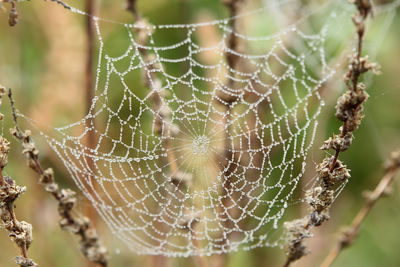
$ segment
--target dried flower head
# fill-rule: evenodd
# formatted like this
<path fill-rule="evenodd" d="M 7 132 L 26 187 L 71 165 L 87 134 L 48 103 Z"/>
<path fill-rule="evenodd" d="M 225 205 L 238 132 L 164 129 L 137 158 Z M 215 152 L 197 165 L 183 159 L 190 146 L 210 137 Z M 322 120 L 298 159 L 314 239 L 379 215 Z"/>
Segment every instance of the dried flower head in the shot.
<path fill-rule="evenodd" d="M 8 161 L 8 154 L 10 149 L 9 144 L 10 144 L 9 141 L 1 136 L 0 137 L 0 169 L 2 169 L 7 165 Z"/>
<path fill-rule="evenodd" d="M 325 190 L 324 188 L 320 187 L 316 187 L 307 191 L 306 194 L 305 198 L 307 203 L 311 206 L 313 211 L 321 212 L 329 207 L 332 203 L 334 199 L 334 191 L 332 190 Z"/>
<path fill-rule="evenodd" d="M 33 260 L 20 256 L 17 256 L 15 259 L 16 264 L 22 267 L 30 267 L 39 266 L 34 262 L 33 261 Z"/>
<path fill-rule="evenodd" d="M 364 88 L 364 84 L 358 84 L 358 91 L 346 91 L 343 95 L 339 97 L 336 106 L 336 117 L 340 120 L 345 122 L 346 121 L 358 116 L 362 112 L 362 108 L 359 108 L 361 104 L 365 102 L 369 97 Z"/>
<path fill-rule="evenodd" d="M 9 16 L 9 26 L 11 26 L 12 27 L 17 25 L 18 21 L 18 13 L 15 5 L 14 2 L 10 2 L 12 3 L 12 8 L 10 9 Z"/>
<path fill-rule="evenodd" d="M 326 187 L 329 188 L 333 188 L 333 187 L 341 184 L 346 181 L 350 178 L 350 174 L 349 171 L 346 166 L 339 160 L 335 160 L 337 161 L 333 162 L 334 158 L 333 157 L 329 157 L 324 159 L 322 163 L 317 166 L 317 170 L 318 176 Z M 331 165 L 334 164 L 334 166 Z"/>
<path fill-rule="evenodd" d="M 285 248 L 286 253 L 288 257 L 288 262 L 293 262 L 300 258 L 309 253 L 306 247 L 303 243 L 303 240 L 312 236 L 309 230 L 306 226 L 308 223 L 308 218 L 304 218 L 284 223 L 286 238 L 287 242 Z"/>
<path fill-rule="evenodd" d="M 370 0 L 351 0 L 351 2 L 355 4 L 359 12 L 361 17 L 362 17 L 364 21 L 369 14 L 372 14 L 372 4 Z"/>
<path fill-rule="evenodd" d="M 324 142 L 320 149 L 323 150 L 328 150 L 332 149 L 337 151 L 341 151 L 342 152 L 348 149 L 352 143 L 353 137 L 353 136 L 352 132 L 347 132 L 344 136 L 340 135 L 335 135 L 332 137 L 331 137 L 325 141 Z"/>

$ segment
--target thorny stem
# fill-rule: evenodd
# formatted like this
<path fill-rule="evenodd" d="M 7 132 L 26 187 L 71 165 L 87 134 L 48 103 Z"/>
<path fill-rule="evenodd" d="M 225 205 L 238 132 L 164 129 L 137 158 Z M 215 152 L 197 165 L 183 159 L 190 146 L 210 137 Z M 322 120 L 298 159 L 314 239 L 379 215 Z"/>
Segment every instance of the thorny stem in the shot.
<path fill-rule="evenodd" d="M 58 212 L 61 218 L 60 222 L 60 226 L 62 229 L 80 237 L 80 247 L 81 251 L 88 260 L 103 267 L 107 267 L 107 249 L 102 246 L 95 230 L 91 227 L 91 223 L 89 219 L 78 215 L 74 216 L 73 214 L 76 214 L 73 209 L 76 203 L 75 192 L 69 189 L 61 189 L 55 180 L 52 168 L 46 169 L 43 168 L 39 159 L 39 152 L 32 139 L 30 131 L 22 132 L 18 126 L 17 113 L 11 91 L 10 89 L 8 94 L 11 106 L 13 119 L 15 126 L 11 131 L 15 138 L 20 141 L 23 147 L 23 153 L 26 157 L 28 162 L 28 166 L 40 176 L 40 184 L 58 201 Z"/>
<path fill-rule="evenodd" d="M 353 220 L 351 224 L 341 235 L 336 245 L 330 252 L 323 262 L 321 267 L 327 267 L 331 266 L 336 259 L 338 257 L 342 250 L 352 245 L 359 233 L 362 224 L 367 216 L 371 211 L 377 202 L 389 191 L 390 187 L 399 171 L 400 167 L 400 149 L 399 151 L 393 152 L 389 161 L 385 169 L 385 173 L 381 180 L 374 190 L 366 195 L 366 199 L 365 203 L 356 216 Z"/>
<path fill-rule="evenodd" d="M 360 82 L 361 75 L 369 71 L 376 71 L 377 65 L 369 62 L 367 57 L 362 57 L 362 53 L 366 19 L 372 14 L 372 6 L 370 0 L 353 0 L 358 12 L 353 17 L 353 22 L 356 28 L 357 38 L 356 53 L 350 57 L 349 69 L 344 78 L 346 84 L 348 89 L 338 100 L 336 107 L 336 117 L 343 122 L 339 134 L 332 137 L 325 141 L 321 149 L 326 150 L 333 149 L 335 152 L 334 156 L 325 158 L 321 164 L 317 166 L 317 172 L 321 182 L 320 185 L 311 189 L 306 192 L 306 201 L 310 206 L 310 215 L 298 220 L 284 223 L 287 229 L 288 243 L 286 248 L 287 252 L 287 259 L 284 265 L 286 267 L 290 266 L 293 262 L 305 256 L 308 252 L 303 240 L 312 237 L 311 231 L 313 227 L 319 226 L 324 222 L 329 219 L 329 211 L 334 199 L 335 189 L 345 184 L 350 177 L 349 171 L 345 165 L 339 160 L 340 153 L 347 150 L 351 146 L 354 131 L 358 129 L 363 117 L 363 103 L 367 100 L 368 95 L 365 91 L 365 85 Z"/>

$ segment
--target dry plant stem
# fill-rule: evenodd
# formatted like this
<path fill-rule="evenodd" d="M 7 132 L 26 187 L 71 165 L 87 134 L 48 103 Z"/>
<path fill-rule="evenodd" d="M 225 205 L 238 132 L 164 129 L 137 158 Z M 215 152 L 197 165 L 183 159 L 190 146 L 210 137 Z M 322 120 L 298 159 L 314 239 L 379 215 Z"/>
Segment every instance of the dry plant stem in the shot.
<path fill-rule="evenodd" d="M 86 0 L 86 6 L 85 8 L 86 12 L 89 16 L 86 17 L 86 51 L 85 74 L 85 115 L 90 113 L 89 112 L 92 104 L 92 100 L 94 96 L 93 79 L 93 73 L 95 42 L 95 27 L 93 17 L 95 13 L 95 0 Z M 91 150 L 95 148 L 96 144 L 96 138 L 94 129 L 95 127 L 95 118 L 86 118 L 85 124 L 86 128 L 91 129 L 87 134 L 85 142 L 88 149 Z M 91 220 L 93 224 L 96 224 L 97 218 L 96 213 L 94 209 L 91 205 L 87 205 L 86 212 Z M 90 184 L 86 186 L 89 187 L 89 191 L 92 190 L 96 190 L 96 183 L 94 175 L 89 178 Z M 95 167 L 92 158 L 88 156 L 86 160 L 88 167 L 93 172 L 95 171 Z"/>
<path fill-rule="evenodd" d="M 94 93 L 93 90 L 93 66 L 94 58 L 95 32 L 95 28 L 93 20 L 94 11 L 95 7 L 95 0 L 86 0 L 86 11 L 89 16 L 87 16 L 86 21 L 86 51 L 87 55 L 85 69 L 85 74 L 86 96 L 86 107 L 87 111 L 90 109 Z"/>
<path fill-rule="evenodd" d="M 126 9 L 130 12 L 131 12 L 133 16 L 137 19 L 138 19 L 137 6 L 136 8 L 137 0 L 127 0 L 127 4 Z"/>
<path fill-rule="evenodd" d="M 149 70 L 156 68 L 155 64 L 152 64 L 142 72 L 144 84 L 148 89 L 153 90 L 153 93 L 151 97 L 152 104 L 152 108 L 157 115 L 153 122 L 154 132 L 163 138 L 163 145 L 167 152 L 167 163 L 171 174 L 177 173 L 178 169 L 174 152 L 173 151 L 170 146 L 170 142 L 168 142 L 168 130 L 164 126 L 164 121 L 169 121 L 170 110 L 166 108 L 163 109 L 163 97 L 161 91 L 162 84 L 155 73 Z M 137 1 L 135 0 L 127 0 L 126 8 L 133 15 L 135 22 L 146 25 L 148 23 L 138 14 L 136 5 Z M 168 259 L 161 255 L 151 256 L 151 265 L 158 267 L 166 266 L 168 263 Z M 148 42 L 149 36 L 147 31 L 143 29 L 138 29 L 136 33 L 137 35 L 138 43 L 144 45 Z M 151 61 L 151 56 L 146 49 L 139 49 L 145 63 Z M 163 231 L 167 231 L 166 226 L 160 226 Z"/>
<path fill-rule="evenodd" d="M 60 5 L 66 9 L 70 10 L 71 8 L 69 5 L 60 0 L 43 0 L 46 1 L 50 1 Z"/>
<path fill-rule="evenodd" d="M 152 99 L 152 108 L 157 114 L 154 123 L 154 129 L 155 133 L 163 138 L 163 144 L 167 154 L 167 164 L 168 164 L 171 177 L 171 186 L 178 187 L 175 189 L 184 188 L 190 186 L 191 178 L 188 174 L 181 172 L 177 163 L 177 159 L 174 150 L 169 141 L 169 136 L 174 136 L 179 131 L 177 127 L 172 124 L 170 117 L 171 111 L 168 105 L 164 102 L 165 93 L 162 89 L 162 81 L 157 77 L 156 73 L 150 70 L 159 67 L 153 64 L 148 67 L 143 73 L 143 78 L 145 86 L 153 91 Z M 136 23 L 147 24 L 147 22 L 142 18 L 137 10 L 137 0 L 127 0 L 126 8 L 134 16 Z M 138 42 L 144 45 L 148 42 L 149 34 L 146 29 L 137 29 Z M 160 256 L 154 256 L 155 265 L 160 266 L 165 266 L 167 263 L 167 258 Z M 152 57 L 146 49 L 140 49 L 140 52 L 145 62 L 149 62 L 152 61 Z M 195 257 L 197 264 L 202 267 L 207 267 L 208 264 L 204 257 Z M 194 235 L 193 241 L 195 248 L 200 248 L 195 236 L 195 232 L 190 229 L 190 227 L 187 227 L 188 231 Z M 197 219 L 195 218 L 187 218 L 188 222 L 181 222 L 181 224 L 185 225 Z"/>
<path fill-rule="evenodd" d="M 8 25 L 12 27 L 17 25 L 18 21 L 18 13 L 16 7 L 16 2 L 19 2 L 15 0 L 0 0 L 0 4 L 3 3 L 8 3 L 10 4 L 10 8 L 8 20 Z"/>
<path fill-rule="evenodd" d="M 153 104 L 152 109 L 157 113 L 157 117 L 155 119 L 154 127 L 155 133 L 163 137 L 164 141 L 164 145 L 167 151 L 167 158 L 171 173 L 174 175 L 178 175 L 179 170 L 176 161 L 176 157 L 170 143 L 167 141 L 169 136 L 177 134 L 177 128 L 170 126 L 172 125 L 170 118 L 171 111 L 167 104 L 164 103 L 164 91 L 162 91 L 162 81 L 157 77 L 156 73 L 150 70 L 157 68 L 155 64 L 149 66 L 143 74 L 144 83 L 146 87 L 153 91 L 151 98 Z M 137 13 L 136 0 L 127 0 L 127 10 L 131 12 L 135 18 L 137 23 L 147 25 L 148 23 Z M 147 29 L 137 29 L 138 42 L 144 45 L 148 42 L 149 35 L 148 34 Z M 145 62 L 151 61 L 152 57 L 146 49 L 140 49 L 140 53 L 141 53 Z M 164 127 L 166 123 L 169 127 Z"/>
<path fill-rule="evenodd" d="M 39 160 L 39 152 L 31 138 L 31 133 L 27 130 L 24 132 L 20 130 L 17 120 L 17 114 L 14 106 L 14 102 L 12 97 L 11 90 L 9 90 L 9 96 L 15 128 L 11 129 L 11 132 L 16 139 L 21 142 L 23 149 L 23 153 L 26 157 L 28 166 L 40 176 L 39 182 L 44 188 L 48 192 L 58 201 L 58 212 L 61 218 L 59 222 L 62 229 L 80 237 L 80 250 L 88 260 L 101 266 L 106 267 L 107 265 L 107 249 L 101 245 L 98 236 L 89 219 L 81 216 L 75 215 L 74 208 L 77 200 L 75 196 L 75 192 L 69 189 L 61 189 L 55 180 L 52 168 L 44 169 Z"/>
<path fill-rule="evenodd" d="M 400 167 L 400 149 L 399 151 L 393 152 L 389 161 L 385 169 L 385 173 L 379 183 L 373 191 L 366 194 L 366 199 L 365 203 L 360 210 L 356 216 L 353 220 L 351 224 L 340 236 L 339 241 L 336 245 L 330 252 L 323 262 L 321 267 L 328 267 L 332 265 L 343 249 L 347 248 L 353 244 L 359 233 L 362 224 L 367 216 L 371 211 L 375 205 L 390 189 L 391 185 L 396 177 L 399 171 Z"/>
<path fill-rule="evenodd" d="M 228 43 L 227 45 L 230 50 L 235 51 L 237 52 L 239 44 L 237 36 L 234 34 L 237 32 L 237 28 L 238 28 L 236 16 L 238 15 L 240 9 L 240 5 L 245 1 L 243 0 L 223 0 L 223 2 L 229 11 L 229 16 L 233 19 L 230 21 L 230 25 L 232 29 L 232 33 L 229 35 L 228 39 Z M 231 53 L 227 53 L 226 56 L 227 62 L 230 68 L 235 69 L 237 64 L 238 58 L 237 56 Z"/>
<path fill-rule="evenodd" d="M 223 182 L 221 196 L 227 196 L 232 189 L 232 183 L 230 178 L 236 169 L 235 164 L 236 160 L 231 148 L 231 142 L 229 137 L 230 129 L 229 123 L 231 119 L 229 110 L 232 108 L 232 103 L 236 102 L 239 97 L 230 95 L 225 92 L 218 91 L 217 95 L 220 100 L 215 103 L 218 105 L 222 105 L 226 112 L 227 116 L 223 120 L 225 130 L 223 132 L 225 133 L 224 156 L 223 154 L 224 161 L 221 167 L 224 172 L 225 181 Z M 239 11 L 241 3 L 245 0 L 223 0 L 223 3 L 229 11 L 229 14 L 232 19 L 230 22 L 230 27 L 232 28 L 232 32 L 228 37 L 227 44 L 226 44 L 229 50 L 237 52 L 239 44 L 238 37 L 233 33 L 237 32 L 238 28 L 236 17 Z M 227 64 L 230 69 L 231 75 L 234 76 L 233 70 L 235 70 L 238 62 L 238 57 L 232 53 L 226 51 L 225 56 Z M 219 258 L 220 262 L 218 263 L 221 267 L 226 265 L 228 254 L 222 254 Z M 230 227 L 228 214 L 226 214 L 223 219 L 222 223 L 226 229 Z M 227 247 L 229 243 L 229 235 L 222 237 L 221 246 Z M 232 89 L 234 88 L 235 84 L 234 79 L 228 79 L 225 86 Z M 222 206 L 226 207 L 230 205 L 230 197 L 224 197 L 222 200 Z M 221 212 L 223 213 L 229 213 L 226 209 Z"/>
<path fill-rule="evenodd" d="M 27 252 L 33 240 L 32 233 L 32 225 L 23 221 L 18 221 L 15 212 L 15 202 L 21 194 L 25 192 L 27 188 L 16 185 L 15 181 L 9 177 L 4 176 L 3 172 L 8 162 L 9 142 L 2 136 L 0 136 L 0 218 L 2 222 L 2 226 L 8 231 L 10 239 L 15 243 L 20 250 L 21 256 L 15 257 L 16 264 L 22 267 L 38 266 L 37 264 L 28 258 Z M 3 97 L 6 93 L 6 89 L 0 85 L 0 106 Z M 3 120 L 3 114 L 0 113 L 0 120 Z"/>
<path fill-rule="evenodd" d="M 329 219 L 329 210 L 333 202 L 336 189 L 345 184 L 350 177 L 349 171 L 345 165 L 338 159 L 341 152 L 345 151 L 350 147 L 353 137 L 353 132 L 357 130 L 363 118 L 363 103 L 368 99 L 368 95 L 365 91 L 365 85 L 360 82 L 361 76 L 368 71 L 376 72 L 377 68 L 376 64 L 370 63 L 367 57 L 362 57 L 362 53 L 365 30 L 365 22 L 372 11 L 372 7 L 369 0 L 355 0 L 354 3 L 357 9 L 357 13 L 353 17 L 353 22 L 355 26 L 357 38 L 356 53 L 350 57 L 349 67 L 344 79 L 348 89 L 337 101 L 336 110 L 336 117 L 344 123 L 340 128 L 340 133 L 326 140 L 321 148 L 323 150 L 334 150 L 334 156 L 329 156 L 324 159 L 322 163 L 318 165 L 317 170 L 318 177 L 321 182 L 319 186 L 314 187 L 306 192 L 306 201 L 310 206 L 310 214 L 304 218 L 285 223 L 288 242 L 286 246 L 287 259 L 284 265 L 285 267 L 289 266 L 295 261 L 305 256 L 308 252 L 304 242 L 308 238 L 312 236 L 311 230 Z"/>
<path fill-rule="evenodd" d="M 362 71 L 363 69 L 361 57 L 362 55 L 363 43 L 365 32 L 365 22 L 369 14 L 373 15 L 372 14 L 372 5 L 369 0 L 356 0 L 354 2 L 358 9 L 359 14 L 353 17 L 353 21 L 356 27 L 357 33 L 357 47 L 355 59 L 345 79 L 349 90 L 355 93 L 359 90 L 359 82 L 360 76 L 366 71 Z M 340 148 L 336 148 L 335 154 L 331 165 L 330 170 L 332 172 L 338 159 L 339 155 L 341 151 Z M 347 120 L 344 120 L 340 136 L 343 139 L 349 131 L 347 123 Z M 354 110 L 358 109 L 362 105 L 363 101 L 359 101 L 354 107 Z"/>
<path fill-rule="evenodd" d="M 18 22 L 18 14 L 16 6 L 16 3 L 20 1 L 18 0 L 0 0 L 0 3 L 10 3 L 11 7 L 9 13 L 9 17 L 8 22 L 9 26 L 16 26 Z M 65 3 L 59 0 L 43 0 L 45 1 L 49 1 L 54 2 L 62 6 L 67 9 L 71 9 L 71 7 Z"/>
<path fill-rule="evenodd" d="M 11 7 L 9 13 L 9 21 L 8 19 L 9 26 L 16 26 L 18 22 L 18 13 L 16 7 L 16 3 L 25 0 L 0 0 L 0 3 L 10 3 Z M 53 2 L 59 5 L 60 5 L 66 9 L 71 10 L 71 7 L 67 4 L 60 0 L 43 0 Z"/>
<path fill-rule="evenodd" d="M 229 50 L 237 52 L 238 48 L 238 37 L 233 33 L 237 32 L 237 22 L 236 17 L 239 11 L 240 4 L 245 0 L 223 0 L 223 2 L 229 11 L 231 17 L 230 26 L 232 28 L 232 32 L 228 38 L 227 46 Z M 216 104 L 222 104 L 224 108 L 228 111 L 231 109 L 231 104 L 237 100 L 237 96 L 229 95 L 225 93 L 219 93 L 218 97 L 223 101 L 223 103 L 219 102 Z M 238 57 L 232 53 L 226 52 L 225 56 L 227 63 L 231 71 L 235 69 L 238 62 Z M 233 155 L 232 155 L 230 147 L 229 135 L 225 136 L 225 159 L 231 159 Z M 226 86 L 233 89 L 235 84 L 232 78 L 226 82 Z M 229 126 L 228 126 L 230 119 L 229 114 L 224 120 L 225 127 L 228 128 L 225 132 L 229 132 Z M 225 172 L 225 177 L 229 177 L 232 171 L 230 167 L 226 174 Z M 227 161 L 225 165 L 229 165 L 229 161 Z"/>

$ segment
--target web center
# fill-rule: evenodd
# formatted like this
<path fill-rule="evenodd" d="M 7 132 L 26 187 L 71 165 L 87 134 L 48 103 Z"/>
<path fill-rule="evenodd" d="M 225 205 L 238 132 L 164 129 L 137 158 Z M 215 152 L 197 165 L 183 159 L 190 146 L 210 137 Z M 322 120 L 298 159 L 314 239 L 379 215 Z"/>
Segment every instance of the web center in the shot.
<path fill-rule="evenodd" d="M 201 135 L 203 136 L 199 136 L 195 137 L 192 143 L 192 153 L 196 155 L 200 154 L 204 154 L 207 153 L 210 142 L 209 138 L 207 136 Z"/>

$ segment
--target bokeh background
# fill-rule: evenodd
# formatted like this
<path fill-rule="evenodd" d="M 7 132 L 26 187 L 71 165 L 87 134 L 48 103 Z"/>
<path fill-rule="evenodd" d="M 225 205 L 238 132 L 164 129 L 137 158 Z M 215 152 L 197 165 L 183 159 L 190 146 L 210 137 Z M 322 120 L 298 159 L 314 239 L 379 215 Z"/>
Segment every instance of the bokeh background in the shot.
<path fill-rule="evenodd" d="M 85 95 L 84 74 L 86 51 L 85 22 L 84 17 L 75 15 L 52 3 L 41 1 L 33 1 L 17 4 L 20 17 L 18 26 L 12 28 L 7 25 L 7 11 L 0 11 L 0 84 L 13 88 L 18 108 L 44 126 L 55 126 L 71 122 L 85 114 Z M 377 16 L 371 21 L 366 41 L 366 52 L 381 65 L 382 75 L 375 77 L 367 77 L 369 97 L 365 110 L 366 116 L 350 150 L 341 156 L 351 170 L 352 178 L 334 205 L 331 215 L 331 220 L 315 231 L 315 236 L 309 242 L 311 254 L 293 266 L 317 266 L 333 245 L 341 228 L 350 222 L 363 203 L 362 193 L 376 185 L 382 176 L 383 170 L 382 165 L 391 152 L 400 146 L 400 31 L 400 12 L 386 12 Z M 28 191 L 16 202 L 18 218 L 32 223 L 34 228 L 34 242 L 28 254 L 42 266 L 88 266 L 78 249 L 75 237 L 59 229 L 56 203 L 37 183 L 37 177 L 25 165 L 20 146 L 7 134 L 10 125 L 8 104 L 3 109 L 6 119 L 2 126 L 4 135 L 12 141 L 12 150 L 6 174 L 14 178 L 19 184 L 27 187 Z M 344 252 L 333 266 L 400 266 L 400 256 L 398 250 L 400 243 L 400 183 L 396 182 L 390 195 L 380 201 L 363 225 L 360 236 L 353 246 Z M 138 5 L 140 13 L 153 24 L 166 24 L 204 21 L 227 17 L 228 13 L 219 0 L 164 0 L 138 1 Z M 326 89 L 324 96 L 327 104 L 320 116 L 320 124 L 314 148 L 311 152 L 307 175 L 313 176 L 312 167 L 322 159 L 325 154 L 317 149 L 324 139 L 336 132 L 339 124 L 334 115 L 335 101 L 345 88 L 338 83 Z M 146 256 L 140 256 L 129 250 L 111 234 L 99 217 L 96 224 L 102 239 L 110 251 L 110 266 L 156 266 L 157 258 Z M 278 248 L 261 248 L 250 251 L 233 253 L 228 257 L 228 266 L 281 266 L 284 259 L 284 253 Z M 58 182 L 64 186 L 76 189 L 65 168 L 43 140 L 36 138 L 45 165 L 51 165 L 55 169 Z M 133 21 L 132 15 L 125 10 L 125 1 L 101 0 L 96 3 L 98 15 L 121 21 Z M 0 266 L 14 266 L 13 258 L 18 252 L 8 239 L 5 231 L 0 231 Z M 169 259 L 165 261 L 168 266 L 196 266 L 196 261 L 190 259 Z M 79 212 L 86 213 L 92 208 L 81 194 Z M 78 8 L 84 8 L 84 1 L 68 1 Z M 248 0 L 250 8 L 263 4 L 258 1 Z M 309 1 L 298 1 L 298 5 L 307 5 Z M 213 256 L 206 259 L 212 267 Z M 374 1 L 383 4 L 391 1 Z"/>

